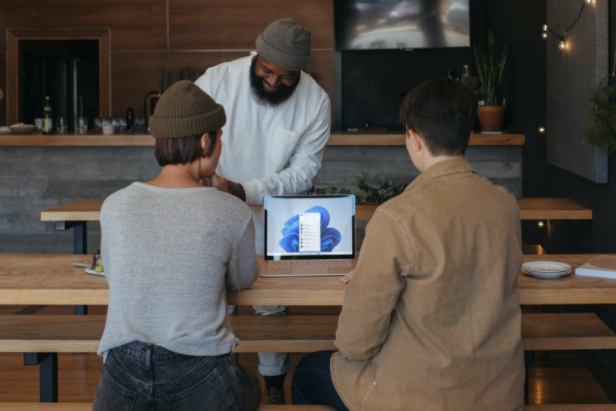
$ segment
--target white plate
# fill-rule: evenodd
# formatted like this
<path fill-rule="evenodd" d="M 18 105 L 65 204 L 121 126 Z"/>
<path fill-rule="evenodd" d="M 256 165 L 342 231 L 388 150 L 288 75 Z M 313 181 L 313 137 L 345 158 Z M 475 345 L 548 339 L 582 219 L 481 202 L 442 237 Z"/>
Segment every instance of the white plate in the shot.
<path fill-rule="evenodd" d="M 557 278 L 563 276 L 568 275 L 572 272 L 571 271 L 568 271 L 564 272 L 525 272 L 527 275 L 542 279 L 550 279 Z"/>
<path fill-rule="evenodd" d="M 535 261 L 533 262 L 528 262 L 523 264 L 522 270 L 526 272 L 541 273 L 554 273 L 571 272 L 571 266 L 567 264 L 558 262 L 548 261 Z"/>
<path fill-rule="evenodd" d="M 104 276 L 105 275 L 104 272 L 98 273 L 100 272 L 97 272 L 93 269 L 89 268 L 85 268 L 85 271 L 86 273 L 100 276 Z"/>
<path fill-rule="evenodd" d="M 540 273 L 538 274 L 545 273 L 550 274 L 555 273 L 553 274 L 560 273 L 567 273 L 573 271 L 570 269 L 558 270 L 535 270 L 523 268 L 522 269 L 521 271 L 527 273 Z"/>

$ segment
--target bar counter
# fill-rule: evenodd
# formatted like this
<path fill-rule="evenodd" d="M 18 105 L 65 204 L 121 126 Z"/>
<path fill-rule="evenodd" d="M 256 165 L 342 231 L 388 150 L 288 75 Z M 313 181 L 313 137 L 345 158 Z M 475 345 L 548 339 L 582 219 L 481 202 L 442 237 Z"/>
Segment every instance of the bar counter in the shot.
<path fill-rule="evenodd" d="M 101 146 L 105 147 L 124 146 L 130 146 L 145 147 L 154 145 L 154 140 L 150 134 L 121 134 L 105 135 L 99 134 L 77 135 L 73 134 L 57 135 L 45 135 L 39 134 L 23 135 L 12 134 L 0 136 L 0 147 L 92 147 Z M 397 133 L 376 134 L 362 133 L 337 133 L 333 132 L 330 136 L 327 146 L 404 146 L 404 135 Z M 478 134 L 472 135 L 469 145 L 474 146 L 522 146 L 525 142 L 525 136 L 521 134 Z"/>

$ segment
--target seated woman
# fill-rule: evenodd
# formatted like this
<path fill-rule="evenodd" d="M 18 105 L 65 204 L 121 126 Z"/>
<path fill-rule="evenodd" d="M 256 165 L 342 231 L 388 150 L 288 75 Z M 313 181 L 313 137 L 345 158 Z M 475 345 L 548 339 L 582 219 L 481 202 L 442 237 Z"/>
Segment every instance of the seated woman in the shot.
<path fill-rule="evenodd" d="M 477 104 L 474 93 L 459 82 L 446 78 L 436 78 L 416 86 L 403 101 L 399 116 L 407 128 L 406 146 L 412 162 L 421 173 L 402 194 L 379 207 L 369 223 L 357 265 L 350 280 L 339 320 L 335 343 L 340 352 L 321 352 L 305 356 L 295 370 L 292 385 L 293 402 L 299 404 L 328 404 L 339 410 L 386 411 L 522 411 L 524 368 L 521 334 L 521 313 L 516 285 L 523 260 L 518 206 L 514 197 L 506 190 L 475 174 L 463 156 L 473 129 Z"/>
<path fill-rule="evenodd" d="M 155 156 L 162 169 L 157 177 L 146 183 L 137 182 L 109 196 L 103 204 L 100 217 L 102 233 L 101 253 L 109 289 L 109 304 L 106 325 L 98 351 L 105 361 L 93 407 L 94 411 L 127 409 L 136 410 L 256 410 L 260 399 L 260 384 L 253 373 L 234 362 L 231 354 L 239 341 L 233 333 L 227 312 L 226 291 L 246 289 L 259 277 L 259 270 L 254 247 L 254 229 L 251 212 L 244 202 L 229 194 L 202 185 L 199 181 L 213 176 L 221 151 L 221 129 L 226 120 L 224 109 L 191 81 L 178 81 L 163 94 L 150 121 L 151 132 L 156 140 Z"/>

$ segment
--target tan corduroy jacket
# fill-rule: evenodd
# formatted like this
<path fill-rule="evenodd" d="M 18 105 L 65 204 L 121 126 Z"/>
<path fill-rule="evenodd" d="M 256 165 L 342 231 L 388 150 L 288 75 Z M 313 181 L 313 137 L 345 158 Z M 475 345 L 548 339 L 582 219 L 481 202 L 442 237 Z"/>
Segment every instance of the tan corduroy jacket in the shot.
<path fill-rule="evenodd" d="M 337 330 L 335 343 L 339 350 L 331 359 L 331 372 L 336 389 L 349 410 L 390 411 L 515 411 L 523 409 L 524 364 L 521 337 L 521 315 L 517 291 L 517 281 L 523 260 L 518 206 L 513 196 L 504 189 L 475 174 L 467 161 L 460 157 L 446 160 L 421 173 L 402 194 L 379 207 L 369 223 L 356 270 L 347 290 Z"/>

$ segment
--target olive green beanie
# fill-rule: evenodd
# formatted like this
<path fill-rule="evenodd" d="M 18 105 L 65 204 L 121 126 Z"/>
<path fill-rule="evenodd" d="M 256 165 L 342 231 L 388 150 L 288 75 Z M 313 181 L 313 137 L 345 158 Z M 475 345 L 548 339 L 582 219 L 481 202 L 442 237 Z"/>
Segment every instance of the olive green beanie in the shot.
<path fill-rule="evenodd" d="M 226 122 L 226 115 L 223 107 L 215 102 L 210 96 L 192 82 L 188 80 L 182 80 L 175 83 L 165 91 L 157 103 L 153 114 L 149 120 L 150 131 L 153 137 L 160 139 L 177 138 L 201 135 L 222 128 Z"/>
<path fill-rule="evenodd" d="M 291 71 L 299 71 L 304 69 L 310 60 L 311 52 L 310 41 L 311 43 L 311 32 L 292 18 L 284 18 L 272 22 L 259 36 L 256 41 L 257 52 L 268 61 L 284 69 Z"/>

